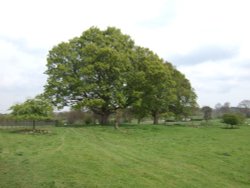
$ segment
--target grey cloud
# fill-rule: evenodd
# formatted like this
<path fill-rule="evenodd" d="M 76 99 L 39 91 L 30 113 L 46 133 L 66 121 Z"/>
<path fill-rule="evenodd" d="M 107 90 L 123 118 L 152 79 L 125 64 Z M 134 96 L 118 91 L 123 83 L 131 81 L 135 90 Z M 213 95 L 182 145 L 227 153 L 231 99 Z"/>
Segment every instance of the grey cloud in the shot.
<path fill-rule="evenodd" d="M 170 61 L 177 65 L 186 65 L 197 64 L 209 61 L 216 61 L 233 58 L 234 57 L 239 53 L 239 49 L 235 47 L 230 47 L 210 46 L 206 46 L 204 47 L 203 47 L 193 51 L 190 53 L 186 55 L 176 55 L 172 57 L 170 57 Z"/>

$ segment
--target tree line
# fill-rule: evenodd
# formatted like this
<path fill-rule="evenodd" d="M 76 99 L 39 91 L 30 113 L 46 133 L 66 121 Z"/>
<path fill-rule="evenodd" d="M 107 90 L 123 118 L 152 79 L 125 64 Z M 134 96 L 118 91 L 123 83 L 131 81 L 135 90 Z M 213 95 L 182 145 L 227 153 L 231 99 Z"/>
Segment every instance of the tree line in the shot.
<path fill-rule="evenodd" d="M 216 104 L 214 109 L 208 106 L 204 106 L 201 108 L 201 112 L 203 112 L 203 119 L 207 121 L 213 118 L 221 118 L 223 123 L 230 125 L 230 128 L 234 128 L 234 124 L 235 125 L 243 124 L 245 121 L 245 119 L 250 117 L 250 100 L 242 100 L 238 105 L 237 107 L 231 107 L 229 102 L 225 102 L 222 106 L 221 102 Z"/>

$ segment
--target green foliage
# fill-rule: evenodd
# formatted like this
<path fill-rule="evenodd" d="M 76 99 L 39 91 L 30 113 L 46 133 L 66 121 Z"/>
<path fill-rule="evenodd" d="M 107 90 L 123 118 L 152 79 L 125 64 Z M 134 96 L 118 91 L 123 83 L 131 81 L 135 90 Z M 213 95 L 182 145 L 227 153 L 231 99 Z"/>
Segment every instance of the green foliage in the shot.
<path fill-rule="evenodd" d="M 11 118 L 9 114 L 0 114 L 0 121 L 2 121 L 7 120 Z"/>
<path fill-rule="evenodd" d="M 246 118 L 242 115 L 241 114 L 227 113 L 228 114 L 224 114 L 222 118 L 224 124 L 225 123 L 229 125 L 233 128 L 234 125 L 239 125 L 244 123 L 245 119 Z"/>
<path fill-rule="evenodd" d="M 102 31 L 98 28 L 92 27 L 80 36 L 73 39 L 66 43 L 62 43 L 56 46 L 49 52 L 47 65 L 48 83 L 45 88 L 47 96 L 51 98 L 52 102 L 59 107 L 70 106 L 80 109 L 84 107 L 90 109 L 97 114 L 104 116 L 108 116 L 119 108 L 124 108 L 132 102 L 133 94 L 129 88 L 132 77 L 132 58 L 134 43 L 129 36 L 122 34 L 120 30 L 112 27 L 107 28 L 107 30 Z"/>
<path fill-rule="evenodd" d="M 158 119 L 161 113 L 165 113 L 169 110 L 169 106 L 176 100 L 175 91 L 175 83 L 174 78 L 171 74 L 171 69 L 165 65 L 163 60 L 158 57 L 158 56 L 148 49 L 140 47 L 136 48 L 135 63 L 136 61 L 135 68 L 136 72 L 133 74 L 137 76 L 136 83 L 133 84 L 134 90 L 138 91 L 140 99 L 136 102 L 133 106 L 134 111 L 138 118 L 139 119 L 144 118 L 147 114 L 151 114 L 154 119 L 154 124 L 158 124 Z"/>
<path fill-rule="evenodd" d="M 25 101 L 26 102 L 20 104 L 16 104 L 10 107 L 12 117 L 18 120 L 46 120 L 51 119 L 53 110 L 52 106 L 49 102 L 48 100 L 41 96 L 38 96 L 33 99 L 29 99 Z"/>
<path fill-rule="evenodd" d="M 176 119 L 179 119 L 186 118 L 191 115 L 197 110 L 198 106 L 197 101 L 196 103 L 197 96 L 188 79 L 170 63 L 166 61 L 165 65 L 170 71 L 171 69 L 171 75 L 173 80 L 175 84 L 175 88 L 174 93 L 175 98 L 168 109 L 175 114 Z"/>
<path fill-rule="evenodd" d="M 180 73 L 170 62 L 165 62 L 161 59 L 158 56 L 148 49 L 142 48 L 137 48 L 136 63 L 136 68 L 137 72 L 135 73 L 137 80 L 137 84 L 134 84 L 141 93 L 140 100 L 133 105 L 133 109 L 138 118 L 142 118 L 149 114 L 153 116 L 154 120 L 154 124 L 158 124 L 158 119 L 161 114 L 169 113 L 171 112 L 175 114 L 175 116 L 182 116 L 186 117 L 192 113 L 193 109 L 197 106 L 196 99 L 196 95 L 189 82 L 182 73 Z"/>
<path fill-rule="evenodd" d="M 154 118 L 156 124 L 157 123 L 159 115 L 168 111 L 171 105 L 178 109 L 178 113 L 187 114 L 196 102 L 196 96 L 188 80 L 169 63 L 166 63 L 154 53 L 148 49 L 136 46 L 131 38 L 127 35 L 122 34 L 120 30 L 109 26 L 106 30 L 100 30 L 94 26 L 86 31 L 80 36 L 66 42 L 61 43 L 56 46 L 49 52 L 47 62 L 47 69 L 48 81 L 45 87 L 45 93 L 58 108 L 66 106 L 70 106 L 77 109 L 88 109 L 99 115 L 101 120 L 100 123 L 105 123 L 110 115 L 120 109 L 132 107 L 140 119 L 147 114 L 151 114 Z"/>
<path fill-rule="evenodd" d="M 54 127 L 48 127 L 49 134 L 37 135 L 32 135 L 0 129 L 0 187 L 6 188 L 19 187 L 27 188 L 68 187 L 86 187 L 107 188 L 114 187 L 125 188 L 129 187 L 148 188 L 164 188 L 169 187 L 173 188 L 196 187 L 224 187 L 249 188 L 250 182 L 249 176 L 250 170 L 250 147 L 249 143 L 250 133 L 250 126 L 245 126 L 229 133 L 222 129 L 213 126 L 201 128 L 191 128 L 176 126 L 160 126 L 144 125 L 146 126 L 123 125 L 118 132 L 107 126 L 99 126 L 78 128 Z"/>

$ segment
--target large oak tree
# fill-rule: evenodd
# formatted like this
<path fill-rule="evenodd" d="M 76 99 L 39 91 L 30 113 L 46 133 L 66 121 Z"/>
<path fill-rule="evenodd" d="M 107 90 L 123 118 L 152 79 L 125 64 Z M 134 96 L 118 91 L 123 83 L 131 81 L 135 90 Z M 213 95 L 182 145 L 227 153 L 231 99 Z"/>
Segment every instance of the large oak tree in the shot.
<path fill-rule="evenodd" d="M 113 113 L 118 109 L 124 108 L 132 102 L 133 98 L 133 94 L 130 89 L 130 81 L 132 78 L 133 67 L 132 62 L 132 56 L 134 52 L 134 41 L 127 35 L 122 34 L 120 30 L 112 27 L 110 27 L 103 31 L 95 27 L 92 27 L 80 36 L 73 39 L 68 42 L 61 43 L 53 48 L 49 53 L 47 60 L 48 61 L 47 66 L 48 82 L 45 88 L 46 93 L 57 107 L 71 106 L 78 108 L 88 108 L 100 116 L 100 123 L 103 124 L 107 123 L 109 115 Z"/>

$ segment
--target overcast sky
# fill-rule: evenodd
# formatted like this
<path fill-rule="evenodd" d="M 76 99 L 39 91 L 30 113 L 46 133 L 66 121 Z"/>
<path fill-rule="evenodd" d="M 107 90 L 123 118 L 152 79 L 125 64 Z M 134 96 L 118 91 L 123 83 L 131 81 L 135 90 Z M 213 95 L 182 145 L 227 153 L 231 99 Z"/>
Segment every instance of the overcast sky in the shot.
<path fill-rule="evenodd" d="M 250 0 L 244 0 L 117 0 L 10 0 L 0 0 L 0 113 L 6 113 L 9 107 L 43 92 L 43 87 L 46 82 L 46 75 L 42 73 L 46 70 L 46 58 L 49 50 L 55 45 L 63 41 L 67 41 L 76 36 L 80 36 L 83 31 L 94 25 L 104 30 L 108 26 L 113 26 L 121 29 L 123 33 L 130 35 L 137 45 L 150 48 L 161 57 L 173 63 L 190 81 L 198 96 L 198 102 L 200 106 L 207 105 L 214 107 L 216 103 L 230 102 L 232 106 L 236 106 L 242 99 L 250 99 L 250 26 L 249 22 L 250 16 Z"/>

